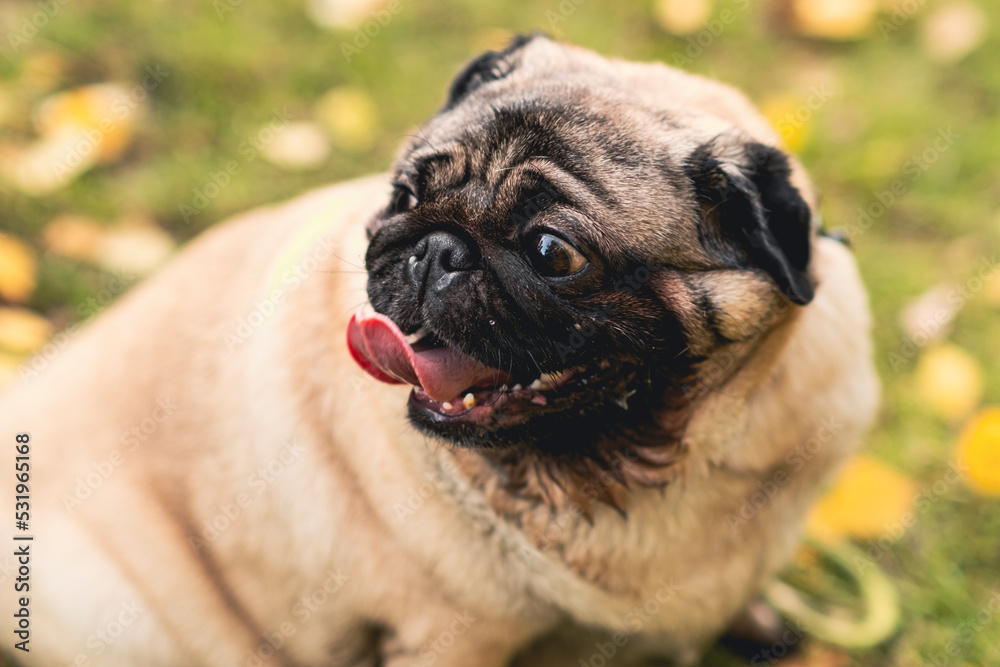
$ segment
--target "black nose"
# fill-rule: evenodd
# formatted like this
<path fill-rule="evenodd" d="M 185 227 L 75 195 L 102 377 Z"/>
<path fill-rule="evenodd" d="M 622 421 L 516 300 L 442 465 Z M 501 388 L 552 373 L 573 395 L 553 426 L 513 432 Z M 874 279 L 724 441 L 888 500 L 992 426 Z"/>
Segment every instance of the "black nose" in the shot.
<path fill-rule="evenodd" d="M 472 269 L 475 264 L 473 256 L 467 244 L 454 234 L 442 231 L 437 231 L 429 234 L 419 241 L 415 247 L 413 254 L 408 261 L 408 274 L 414 284 L 423 288 L 422 291 L 440 292 L 446 289 L 457 276 Z"/>

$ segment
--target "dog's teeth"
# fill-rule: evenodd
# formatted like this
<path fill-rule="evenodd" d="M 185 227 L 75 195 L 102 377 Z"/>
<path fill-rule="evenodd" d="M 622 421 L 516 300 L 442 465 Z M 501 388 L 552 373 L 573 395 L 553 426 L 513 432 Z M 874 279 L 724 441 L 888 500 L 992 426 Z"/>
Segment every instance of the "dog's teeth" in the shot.
<path fill-rule="evenodd" d="M 521 391 L 523 389 L 522 385 L 519 383 L 513 386 L 512 391 L 517 392 L 517 391 Z"/>
<path fill-rule="evenodd" d="M 452 410 L 453 406 L 450 402 L 445 402 L 441 404 L 442 409 L 447 412 Z"/>
<path fill-rule="evenodd" d="M 405 337 L 406 342 L 412 346 L 412 345 L 420 340 L 426 336 L 430 332 L 426 326 L 422 326 L 422 327 L 412 334 Z"/>
<path fill-rule="evenodd" d="M 557 378 L 554 382 L 560 385 L 563 384 L 571 378 L 576 372 L 572 369 L 568 369 L 559 373 L 556 377 Z"/>
<path fill-rule="evenodd" d="M 360 314 L 364 317 L 368 317 L 377 314 L 373 307 L 370 303 L 366 302 L 360 309 Z"/>
<path fill-rule="evenodd" d="M 556 373 L 545 373 L 532 384 L 531 388 L 537 391 L 552 389 L 560 386 L 565 383 L 568 378 L 572 375 L 573 370 L 566 370 Z"/>
<path fill-rule="evenodd" d="M 466 409 L 470 409 L 476 406 L 476 399 L 474 395 L 470 392 L 465 395 L 463 399 L 463 404 Z"/>

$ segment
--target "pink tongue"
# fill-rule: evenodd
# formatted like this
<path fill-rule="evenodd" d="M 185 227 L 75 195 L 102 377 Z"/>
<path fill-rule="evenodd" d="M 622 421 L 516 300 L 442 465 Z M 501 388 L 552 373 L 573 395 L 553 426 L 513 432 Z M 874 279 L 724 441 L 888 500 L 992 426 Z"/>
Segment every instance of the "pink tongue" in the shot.
<path fill-rule="evenodd" d="M 486 366 L 450 346 L 417 351 L 408 344 L 399 328 L 388 318 L 380 314 L 363 315 L 357 312 L 348 323 L 347 337 L 349 349 L 356 362 L 372 376 L 384 382 L 395 383 L 403 382 L 421 386 L 428 396 L 439 402 L 458 400 L 464 391 L 473 387 L 500 384 L 510 379 L 506 373 Z"/>

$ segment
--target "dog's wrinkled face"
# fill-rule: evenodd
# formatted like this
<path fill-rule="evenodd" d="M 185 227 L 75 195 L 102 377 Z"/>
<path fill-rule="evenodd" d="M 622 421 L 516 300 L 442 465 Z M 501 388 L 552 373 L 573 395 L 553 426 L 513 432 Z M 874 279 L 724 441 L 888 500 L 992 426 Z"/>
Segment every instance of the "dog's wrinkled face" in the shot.
<path fill-rule="evenodd" d="M 408 415 L 418 428 L 459 445 L 497 448 L 526 446 L 552 452 L 585 451 L 608 439 L 654 440 L 671 428 L 666 415 L 690 399 L 703 365 L 721 349 L 755 335 L 762 315 L 780 302 L 808 303 L 813 289 L 809 276 L 810 210 L 789 181 L 789 164 L 783 154 L 717 122 L 706 124 L 699 110 L 670 111 L 637 93 L 635 67 L 651 68 L 638 79 L 651 86 L 665 69 L 610 62 L 588 52 L 536 37 L 518 39 L 504 52 L 489 52 L 471 63 L 453 84 L 448 102 L 405 149 L 395 167 L 391 201 L 369 226 L 368 293 L 375 312 L 355 315 L 348 332 L 353 355 L 376 378 L 413 383 Z"/>

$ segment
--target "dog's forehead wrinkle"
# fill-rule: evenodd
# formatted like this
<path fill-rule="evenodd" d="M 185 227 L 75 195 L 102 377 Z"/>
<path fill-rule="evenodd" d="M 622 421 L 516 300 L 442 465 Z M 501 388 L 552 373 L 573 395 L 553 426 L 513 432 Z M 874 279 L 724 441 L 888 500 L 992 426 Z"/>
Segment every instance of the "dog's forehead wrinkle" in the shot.
<path fill-rule="evenodd" d="M 504 184 L 513 179 L 510 172 L 521 171 L 527 161 L 531 159 L 533 146 L 525 137 L 511 136 L 500 140 L 495 150 L 484 153 L 480 161 L 481 178 L 496 190 L 502 188 Z M 470 138 L 470 142 L 475 140 Z"/>
<path fill-rule="evenodd" d="M 512 102 L 505 103 L 499 98 L 490 103 L 485 121 L 480 117 L 473 130 L 465 129 L 462 142 L 468 144 L 473 170 L 480 171 L 483 160 L 490 166 L 484 175 L 492 185 L 500 181 L 496 173 L 511 168 L 512 163 L 543 152 L 593 188 L 598 187 L 602 179 L 595 174 L 615 174 L 621 172 L 621 166 L 639 173 L 655 162 L 660 152 L 658 146 L 668 141 L 635 141 L 609 121 L 609 115 L 629 118 L 628 126 L 639 126 L 643 112 L 635 112 L 618 104 L 592 109 L 582 105 L 588 111 L 553 104 L 550 100 L 527 98 L 522 94 Z M 599 193 L 612 204 L 616 195 L 611 188 Z M 484 134 L 493 141 L 493 152 L 482 147 Z M 621 182 L 621 191 L 629 189 L 635 183 Z M 620 174 L 617 179 L 627 182 L 627 174 Z M 632 181 L 641 180 L 642 174 L 636 173 Z M 681 178 L 675 174 L 668 174 L 674 180 Z M 590 147 L 580 151 L 577 147 Z M 586 93 L 575 91 L 578 96 Z"/>

